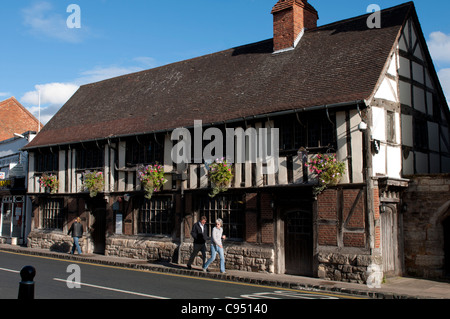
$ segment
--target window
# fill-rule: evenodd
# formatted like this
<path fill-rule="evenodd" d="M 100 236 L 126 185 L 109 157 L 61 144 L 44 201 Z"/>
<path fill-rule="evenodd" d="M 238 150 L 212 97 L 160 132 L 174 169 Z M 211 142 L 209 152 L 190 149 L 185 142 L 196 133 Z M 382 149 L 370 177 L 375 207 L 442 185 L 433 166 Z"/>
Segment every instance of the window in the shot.
<path fill-rule="evenodd" d="M 163 163 L 164 155 L 164 141 L 152 135 L 148 137 L 138 137 L 134 140 L 128 140 L 126 144 L 126 162 L 128 166 L 133 166 L 139 164 L 146 164 Z"/>
<path fill-rule="evenodd" d="M 285 117 L 279 119 L 277 125 L 280 129 L 280 150 L 285 151 L 297 151 L 300 147 L 313 148 L 318 148 L 335 147 L 336 142 L 335 121 L 335 115 L 330 115 L 329 119 L 325 113 L 307 114 L 298 115 L 298 120 L 296 115 Z"/>
<path fill-rule="evenodd" d="M 173 201 L 171 197 L 153 197 L 149 201 L 147 198 L 139 210 L 138 225 L 138 233 L 143 234 L 154 235 L 171 236 L 173 231 L 173 220 L 174 216 L 173 211 Z"/>
<path fill-rule="evenodd" d="M 59 230 L 63 231 L 63 224 L 64 220 L 63 215 L 63 201 L 59 199 L 48 199 L 43 205 L 42 228 L 45 229 Z"/>
<path fill-rule="evenodd" d="M 215 221 L 219 218 L 223 220 L 223 233 L 228 239 L 237 240 L 243 240 L 245 233 L 245 211 L 242 196 L 223 195 L 212 198 L 206 196 L 199 198 L 197 202 L 197 210 L 200 216 L 207 216 L 207 224 L 210 237 L 215 226 Z"/>
<path fill-rule="evenodd" d="M 386 124 L 386 136 L 387 142 L 394 143 L 396 142 L 396 136 L 395 117 L 395 113 L 390 111 L 387 111 Z"/>
<path fill-rule="evenodd" d="M 99 170 L 103 169 L 104 163 L 104 148 L 93 147 L 92 148 L 80 149 L 76 150 L 76 168 L 79 169 L 99 169 Z"/>
<path fill-rule="evenodd" d="M 50 172 L 54 172 L 58 171 L 58 168 L 59 156 L 58 152 L 53 153 L 49 151 L 43 151 L 39 153 L 35 153 L 36 155 L 35 162 L 36 172 L 39 173 Z"/>

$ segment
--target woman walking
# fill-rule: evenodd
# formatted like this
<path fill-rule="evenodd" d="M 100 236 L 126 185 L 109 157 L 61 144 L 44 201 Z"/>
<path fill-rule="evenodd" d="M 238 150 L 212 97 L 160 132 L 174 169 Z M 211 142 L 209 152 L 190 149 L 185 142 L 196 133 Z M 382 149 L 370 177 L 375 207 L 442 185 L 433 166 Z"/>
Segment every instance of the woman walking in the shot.
<path fill-rule="evenodd" d="M 222 240 L 223 239 L 227 238 L 226 237 L 223 233 L 223 222 L 221 219 L 217 219 L 216 222 L 216 228 L 215 226 L 212 232 L 211 249 L 211 257 L 206 263 L 203 269 L 206 272 L 210 264 L 215 260 L 217 253 L 219 253 L 220 259 L 220 271 L 221 273 L 225 273 L 225 263 L 224 252 Z"/>

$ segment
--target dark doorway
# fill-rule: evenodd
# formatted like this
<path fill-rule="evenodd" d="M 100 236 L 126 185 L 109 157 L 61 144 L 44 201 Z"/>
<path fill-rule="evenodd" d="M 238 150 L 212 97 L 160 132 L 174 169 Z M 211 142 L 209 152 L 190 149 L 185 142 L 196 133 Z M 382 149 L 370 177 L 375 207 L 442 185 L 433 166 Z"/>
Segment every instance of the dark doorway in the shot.
<path fill-rule="evenodd" d="M 2 228 L 0 234 L 4 237 L 9 237 L 11 236 L 11 232 L 12 212 L 12 203 L 3 203 L 2 206 L 2 214 L 1 218 L 2 222 Z"/>
<path fill-rule="evenodd" d="M 106 209 L 97 209 L 92 213 L 91 232 L 91 237 L 93 241 L 94 246 L 93 253 L 98 254 L 104 254 L 106 246 Z"/>
<path fill-rule="evenodd" d="M 291 210 L 286 210 L 284 215 L 285 217 L 285 272 L 289 274 L 305 276 L 313 276 L 313 238 L 312 215 L 312 210 L 307 210 L 293 209 Z"/>
<path fill-rule="evenodd" d="M 444 248 L 445 260 L 444 271 L 445 275 L 450 277 L 450 217 L 448 217 L 444 220 L 443 224 L 444 232 Z"/>

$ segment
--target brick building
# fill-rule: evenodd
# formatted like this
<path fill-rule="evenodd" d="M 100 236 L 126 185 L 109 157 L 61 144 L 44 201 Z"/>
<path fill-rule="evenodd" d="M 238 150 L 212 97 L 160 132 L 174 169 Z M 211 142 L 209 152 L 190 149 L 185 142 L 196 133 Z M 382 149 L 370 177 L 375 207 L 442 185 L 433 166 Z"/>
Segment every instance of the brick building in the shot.
<path fill-rule="evenodd" d="M 0 242 L 24 244 L 31 225 L 30 219 L 31 211 L 31 204 L 26 195 L 27 187 L 26 180 L 28 163 L 27 158 L 27 153 L 22 151 L 21 148 L 34 138 L 39 127 L 39 121 L 13 97 L 1 102 L 0 103 L 0 207 Z"/>
<path fill-rule="evenodd" d="M 450 172 L 449 110 L 424 39 L 414 5 L 409 3 L 380 11 L 381 27 L 368 27 L 369 14 L 317 27 L 318 12 L 305 0 L 279 1 L 273 7 L 274 38 L 149 70 L 82 86 L 26 148 L 30 152 L 28 190 L 34 202 L 33 230 L 29 237 L 29 246 L 68 250 L 67 229 L 78 215 L 86 226 L 84 251 L 149 260 L 169 260 L 185 265 L 192 247 L 190 228 L 203 215 L 207 216 L 210 231 L 216 218 L 223 218 L 226 241 L 226 268 L 294 274 L 365 283 L 374 268 L 388 275 L 404 272 L 401 225 L 402 192 L 408 187 L 407 175 Z M 345 173 L 337 184 L 316 193 L 320 177 L 305 166 L 320 154 L 333 154 L 345 167 Z M 233 163 L 233 178 L 227 191 L 211 198 L 210 159 L 230 156 Z M 148 200 L 138 177 L 143 165 L 162 163 L 168 182 Z M 92 198 L 82 184 L 87 170 L 103 173 L 104 188 Z M 58 176 L 59 184 L 56 195 L 39 188 L 39 177 L 50 173 Z M 270 155 L 252 160 L 252 153 L 272 150 Z M 251 141 L 271 141 L 254 149 Z M 231 143 L 219 143 L 231 131 Z M 174 161 L 181 154 L 185 161 Z M 243 161 L 234 160 L 242 154 Z"/>
<path fill-rule="evenodd" d="M 40 129 L 39 121 L 24 107 L 13 97 L 8 99 L 0 102 L 0 141 L 6 140 L 14 137 L 14 133 L 18 133 L 21 134 L 25 132 L 31 131 L 38 132 Z"/>

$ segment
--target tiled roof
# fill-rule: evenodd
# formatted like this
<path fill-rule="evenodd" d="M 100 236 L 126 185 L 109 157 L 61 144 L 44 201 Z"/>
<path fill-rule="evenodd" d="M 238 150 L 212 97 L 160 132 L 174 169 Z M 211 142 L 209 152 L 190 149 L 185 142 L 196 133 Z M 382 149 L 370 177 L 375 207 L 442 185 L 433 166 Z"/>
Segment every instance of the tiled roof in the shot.
<path fill-rule="evenodd" d="M 0 102 L 0 142 L 14 137 L 14 133 L 22 134 L 28 131 L 39 131 L 39 121 L 24 107 L 13 97 L 12 97 Z"/>
<path fill-rule="evenodd" d="M 367 25 L 367 15 L 338 22 L 306 31 L 296 48 L 283 53 L 273 54 L 273 40 L 271 39 L 160 67 L 83 86 L 70 99 L 27 147 L 34 147 L 70 143 L 172 129 L 185 126 L 192 126 L 195 120 L 202 120 L 204 124 L 287 110 L 334 104 L 367 99 L 373 92 L 402 27 L 414 6 L 411 2 L 381 12 L 382 28 L 370 30 Z"/>

